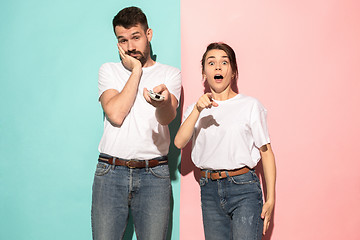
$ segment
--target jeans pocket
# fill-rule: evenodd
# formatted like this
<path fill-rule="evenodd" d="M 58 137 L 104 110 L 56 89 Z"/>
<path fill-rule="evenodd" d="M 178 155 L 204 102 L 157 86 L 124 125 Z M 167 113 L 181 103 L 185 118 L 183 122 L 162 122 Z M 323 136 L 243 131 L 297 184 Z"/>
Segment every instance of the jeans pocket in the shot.
<path fill-rule="evenodd" d="M 257 182 L 257 179 L 253 176 L 252 172 L 249 172 L 247 173 L 235 176 L 230 177 L 232 183 L 239 185 L 249 184 Z"/>
<path fill-rule="evenodd" d="M 199 181 L 199 183 L 200 187 L 201 187 L 205 186 L 208 181 L 208 179 L 204 177 L 201 177 Z"/>
<path fill-rule="evenodd" d="M 168 165 L 158 165 L 158 166 L 151 168 L 149 168 L 149 170 L 155 177 L 162 178 L 170 178 L 170 174 Z"/>
<path fill-rule="evenodd" d="M 109 164 L 99 162 L 97 165 L 95 173 L 96 176 L 102 176 L 106 174 L 110 171 L 111 167 L 111 165 Z"/>

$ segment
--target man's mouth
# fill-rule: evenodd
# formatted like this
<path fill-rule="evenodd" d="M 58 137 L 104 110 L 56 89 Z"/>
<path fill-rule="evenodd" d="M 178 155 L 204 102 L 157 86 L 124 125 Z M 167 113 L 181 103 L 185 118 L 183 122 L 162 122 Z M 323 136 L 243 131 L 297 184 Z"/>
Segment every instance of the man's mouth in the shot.
<path fill-rule="evenodd" d="M 223 79 L 223 76 L 219 74 L 215 75 L 214 78 L 215 80 L 219 79 Z"/>
<path fill-rule="evenodd" d="M 137 57 L 142 56 L 142 53 L 138 51 L 129 51 L 125 54 L 127 54 L 133 57 Z"/>

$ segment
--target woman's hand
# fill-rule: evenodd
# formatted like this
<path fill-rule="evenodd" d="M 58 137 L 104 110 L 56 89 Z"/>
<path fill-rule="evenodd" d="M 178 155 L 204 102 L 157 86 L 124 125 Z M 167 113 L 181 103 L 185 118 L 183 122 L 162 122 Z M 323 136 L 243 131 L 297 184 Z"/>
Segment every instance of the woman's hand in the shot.
<path fill-rule="evenodd" d="M 264 221 L 263 230 L 263 234 L 264 236 L 269 227 L 272 214 L 274 207 L 274 201 L 268 201 L 270 200 L 266 201 L 264 205 L 263 206 L 262 210 L 261 217 Z"/>
<path fill-rule="evenodd" d="M 196 109 L 200 112 L 205 108 L 211 108 L 212 106 L 217 107 L 218 105 L 217 103 L 213 101 L 212 94 L 213 93 L 204 93 L 206 94 L 202 95 L 196 104 Z"/>

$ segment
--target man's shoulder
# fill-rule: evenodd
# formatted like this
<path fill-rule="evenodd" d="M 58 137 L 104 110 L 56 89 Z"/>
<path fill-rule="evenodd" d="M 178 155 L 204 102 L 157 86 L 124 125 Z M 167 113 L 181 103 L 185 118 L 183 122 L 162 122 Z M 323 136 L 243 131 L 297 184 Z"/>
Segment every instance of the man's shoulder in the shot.
<path fill-rule="evenodd" d="M 100 71 L 124 71 L 125 69 L 121 62 L 109 62 L 102 64 L 100 67 Z"/>
<path fill-rule="evenodd" d="M 156 63 L 156 68 L 160 70 L 160 69 L 164 71 L 164 70 L 170 72 L 176 73 L 180 73 L 180 70 L 178 68 L 165 64 L 157 62 Z"/>

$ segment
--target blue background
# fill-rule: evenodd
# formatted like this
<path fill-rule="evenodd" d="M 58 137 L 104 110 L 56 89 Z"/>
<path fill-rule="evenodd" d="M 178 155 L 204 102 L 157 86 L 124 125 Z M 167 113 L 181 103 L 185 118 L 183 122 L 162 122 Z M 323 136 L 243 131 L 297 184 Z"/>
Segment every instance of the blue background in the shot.
<path fill-rule="evenodd" d="M 103 115 L 98 99 L 97 81 L 99 68 L 103 63 L 119 61 L 115 38 L 112 28 L 112 19 L 122 7 L 139 6 L 148 17 L 149 25 L 154 31 L 152 46 L 153 52 L 157 57 L 157 61 L 180 68 L 180 1 L 167 1 L 163 0 L 151 1 L 77 1 L 13 0 L 0 3 L 0 27 L 1 31 L 0 48 L 1 109 L 0 130 L 0 239 L 37 239 L 91 239 L 91 190 L 98 152 L 97 147 L 101 137 L 103 128 Z M 181 153 L 171 146 L 170 155 L 172 160 L 174 205 L 172 229 L 172 239 L 179 239 L 179 202 L 180 182 L 177 167 Z M 180 113 L 171 126 L 172 138 L 180 121 Z"/>

